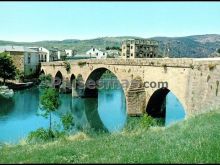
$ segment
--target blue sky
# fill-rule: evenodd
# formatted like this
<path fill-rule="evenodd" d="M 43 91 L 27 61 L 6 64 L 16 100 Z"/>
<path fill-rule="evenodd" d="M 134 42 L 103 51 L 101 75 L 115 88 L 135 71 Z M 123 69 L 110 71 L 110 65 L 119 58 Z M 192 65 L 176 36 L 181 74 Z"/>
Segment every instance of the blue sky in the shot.
<path fill-rule="evenodd" d="M 0 2 L 0 40 L 19 41 L 61 40 L 66 39 L 87 39 L 110 36 L 134 36 L 145 37 L 166 36 L 170 37 L 206 34 L 220 34 L 220 2 Z"/>

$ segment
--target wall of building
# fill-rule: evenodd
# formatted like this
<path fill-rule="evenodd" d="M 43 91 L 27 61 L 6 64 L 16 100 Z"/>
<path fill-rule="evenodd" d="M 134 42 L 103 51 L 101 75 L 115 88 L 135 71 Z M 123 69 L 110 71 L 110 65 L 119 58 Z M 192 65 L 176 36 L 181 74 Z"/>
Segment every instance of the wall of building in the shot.
<path fill-rule="evenodd" d="M 34 74 L 38 71 L 39 67 L 39 63 L 40 65 L 39 61 L 40 57 L 38 53 L 32 52 L 25 52 L 24 55 L 24 72 L 25 76 L 28 76 Z M 30 56 L 30 60 L 29 58 Z"/>
<path fill-rule="evenodd" d="M 19 69 L 21 72 L 24 71 L 24 53 L 22 52 L 9 52 L 9 53 L 12 57 L 13 62 L 17 69 Z"/>

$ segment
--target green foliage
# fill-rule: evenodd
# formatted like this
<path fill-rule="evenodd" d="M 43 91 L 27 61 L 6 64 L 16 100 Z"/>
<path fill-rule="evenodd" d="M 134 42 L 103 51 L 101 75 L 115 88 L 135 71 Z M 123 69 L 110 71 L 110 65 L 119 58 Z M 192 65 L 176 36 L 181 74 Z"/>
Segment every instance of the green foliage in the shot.
<path fill-rule="evenodd" d="M 126 125 L 124 129 L 124 131 L 129 133 L 130 132 L 145 131 L 151 127 L 152 126 L 162 126 L 161 121 L 159 120 L 157 120 L 146 114 L 142 115 L 144 116 L 136 117 L 128 117 Z"/>
<path fill-rule="evenodd" d="M 214 70 L 216 66 L 216 64 L 209 64 L 208 66 L 210 71 Z"/>
<path fill-rule="evenodd" d="M 53 111 L 57 110 L 60 104 L 59 95 L 59 91 L 58 93 L 55 89 L 51 88 L 48 88 L 47 90 L 46 88 L 43 94 L 40 98 L 40 102 L 42 106 L 43 109 L 48 113 L 52 112 Z"/>
<path fill-rule="evenodd" d="M 52 126 L 51 122 L 52 118 L 51 116 L 51 112 L 56 111 L 58 108 L 60 104 L 59 96 L 59 92 L 57 92 L 54 88 L 48 87 L 50 88 L 46 88 L 43 94 L 40 98 L 40 102 L 42 106 L 42 107 L 45 112 L 42 116 L 46 117 L 47 118 L 49 114 L 50 119 L 49 117 L 50 122 L 49 129 L 50 133 L 52 131 L 51 124 Z M 51 138 L 53 137 L 51 133 Z"/>
<path fill-rule="evenodd" d="M 31 143 L 36 142 L 44 142 L 49 140 L 50 138 L 48 130 L 47 130 L 43 128 L 40 128 L 35 131 L 30 132 L 27 138 L 27 142 Z"/>
<path fill-rule="evenodd" d="M 140 122 L 140 124 L 142 128 L 150 128 L 148 127 L 152 126 L 156 125 L 156 123 L 155 119 L 150 116 L 146 114 L 145 114 L 141 117 Z"/>
<path fill-rule="evenodd" d="M 83 66 L 86 65 L 86 62 L 83 62 L 79 61 L 78 64 L 81 68 Z"/>
<path fill-rule="evenodd" d="M 71 131 L 71 130 L 74 126 L 74 118 L 72 114 L 70 113 L 72 112 L 69 112 L 67 113 L 61 117 L 61 122 L 62 120 L 63 127 L 66 132 Z"/>
<path fill-rule="evenodd" d="M 50 88 L 48 87 L 52 86 L 52 75 L 50 74 L 44 75 L 46 74 L 41 74 L 39 77 L 40 83 L 40 87 L 46 88 Z"/>
<path fill-rule="evenodd" d="M 71 68 L 71 66 L 69 62 L 68 61 L 64 61 L 64 66 L 68 74 L 70 72 Z"/>
<path fill-rule="evenodd" d="M 48 129 L 42 128 L 40 128 L 35 131 L 30 132 L 27 138 L 27 142 L 30 143 L 39 143 L 51 141 L 51 137 L 53 137 L 53 141 L 54 139 L 58 139 L 65 136 L 64 132 L 56 131 L 58 130 L 53 131 Z"/>
<path fill-rule="evenodd" d="M 7 53 L 5 52 L 1 53 L 0 54 L 0 77 L 3 78 L 4 84 L 5 82 L 5 80 L 8 79 L 14 79 L 16 75 L 16 68 L 14 64 L 13 63 L 12 57 Z"/>
<path fill-rule="evenodd" d="M 24 81 L 24 72 L 19 70 L 20 69 L 16 69 L 16 74 L 15 79 L 20 81 Z"/>
<path fill-rule="evenodd" d="M 113 47 L 108 46 L 104 49 L 109 50 L 116 50 L 121 51 L 121 48 L 117 46 L 111 46 Z"/>
<path fill-rule="evenodd" d="M 219 53 L 220 53 L 220 48 L 216 51 Z"/>
<path fill-rule="evenodd" d="M 215 38 L 219 38 L 219 35 L 203 35 L 199 36 L 176 37 L 169 38 L 171 37 L 157 37 L 151 38 L 158 41 L 159 41 L 159 52 L 163 52 L 163 51 L 165 47 L 168 42 L 170 43 L 170 53 L 169 51 L 170 57 L 173 57 L 208 57 L 212 52 L 213 54 L 213 48 L 215 49 L 219 49 L 220 47 L 220 42 L 215 40 L 217 39 Z M 99 48 L 104 49 L 108 46 L 109 47 L 120 47 L 122 41 L 127 39 L 134 38 L 139 38 L 141 37 L 129 36 L 123 36 L 121 37 L 106 37 L 98 38 L 87 40 L 79 40 L 75 39 L 59 41 L 48 41 L 32 42 L 26 43 L 28 42 L 16 42 L 4 41 L 0 41 L 0 45 L 22 45 L 30 47 L 35 46 L 41 46 L 51 50 L 52 47 L 56 47 L 60 49 L 71 49 L 76 50 L 79 54 L 84 53 L 90 49 L 91 49 L 91 45 Z M 202 42 L 206 40 L 207 39 L 205 38 L 212 39 L 217 42 Z M 163 53 L 158 53 L 161 54 Z"/>

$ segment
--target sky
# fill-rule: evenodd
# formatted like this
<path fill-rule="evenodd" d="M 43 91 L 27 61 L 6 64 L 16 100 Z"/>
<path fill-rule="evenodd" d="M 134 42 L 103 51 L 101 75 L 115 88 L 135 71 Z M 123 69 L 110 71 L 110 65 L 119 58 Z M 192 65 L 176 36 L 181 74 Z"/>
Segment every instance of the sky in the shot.
<path fill-rule="evenodd" d="M 60 2 L 8 2 L 0 2 L 0 40 L 15 41 L 22 41 L 29 42 L 33 41 L 50 40 L 79 39 L 89 39 L 101 37 L 132 36 L 144 37 L 144 38 L 160 36 L 174 37 L 207 34 L 220 34 L 220 2 Z"/>

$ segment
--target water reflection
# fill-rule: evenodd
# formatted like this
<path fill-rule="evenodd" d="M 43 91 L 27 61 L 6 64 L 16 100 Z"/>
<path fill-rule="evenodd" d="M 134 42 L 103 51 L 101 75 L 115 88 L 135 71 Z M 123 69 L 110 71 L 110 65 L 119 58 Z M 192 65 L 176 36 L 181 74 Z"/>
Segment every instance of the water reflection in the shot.
<path fill-rule="evenodd" d="M 107 91 L 103 90 L 99 92 L 98 98 L 72 98 L 71 94 L 60 94 L 61 105 L 57 111 L 52 114 L 52 119 L 53 123 L 60 124 L 60 116 L 68 112 L 72 112 L 74 118 L 75 126 L 76 126 L 75 130 L 87 128 L 93 128 L 96 130 L 101 130 L 113 132 L 122 129 L 126 121 L 125 104 L 125 99 L 123 95 L 122 90 L 111 90 Z M 0 142 L 5 142 L 16 143 L 23 138 L 27 137 L 30 132 L 35 130 L 41 127 L 48 128 L 49 124 L 49 120 L 41 116 L 37 115 L 41 110 L 39 108 L 39 98 L 43 91 L 38 91 L 40 90 L 36 87 L 29 89 L 20 91 L 16 91 L 13 100 L 0 100 Z"/>
<path fill-rule="evenodd" d="M 165 125 L 167 126 L 173 123 L 183 120 L 185 117 L 185 113 L 184 109 L 182 105 L 176 96 L 171 92 L 169 92 L 166 97 L 166 114 Z"/>
<path fill-rule="evenodd" d="M 122 90 L 123 89 L 107 90 L 103 89 L 105 90 L 99 90 L 98 95 L 98 113 L 105 127 L 111 132 L 117 132 L 122 130 L 126 122 L 126 117 L 127 117 L 126 113 L 125 100 L 124 94 Z"/>

